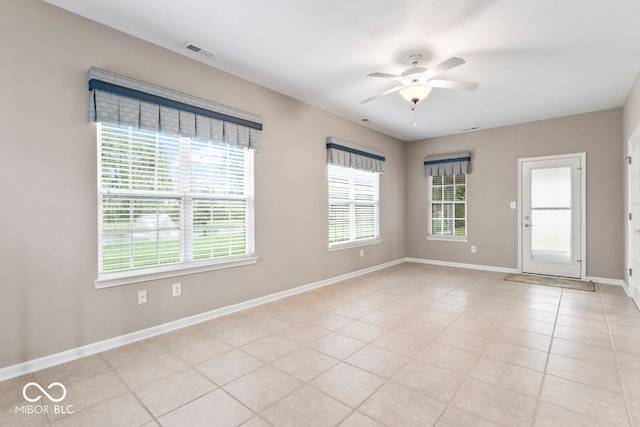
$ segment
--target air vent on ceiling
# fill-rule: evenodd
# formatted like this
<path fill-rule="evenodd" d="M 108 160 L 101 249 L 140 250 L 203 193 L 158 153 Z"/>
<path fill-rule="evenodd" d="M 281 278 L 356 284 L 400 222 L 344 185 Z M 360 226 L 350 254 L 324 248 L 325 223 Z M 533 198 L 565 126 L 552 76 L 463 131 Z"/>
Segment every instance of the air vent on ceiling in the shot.
<path fill-rule="evenodd" d="M 182 46 L 184 47 L 183 48 L 199 54 L 209 58 L 211 58 L 217 55 L 217 54 L 213 52 L 189 42 Z"/>

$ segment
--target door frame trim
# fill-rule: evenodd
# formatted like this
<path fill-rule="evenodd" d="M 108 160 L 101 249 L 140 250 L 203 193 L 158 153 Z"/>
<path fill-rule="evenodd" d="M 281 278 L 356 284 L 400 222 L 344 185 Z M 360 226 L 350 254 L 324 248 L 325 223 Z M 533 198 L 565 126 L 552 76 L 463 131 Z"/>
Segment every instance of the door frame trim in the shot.
<path fill-rule="evenodd" d="M 522 218 L 523 194 L 522 183 L 522 167 L 524 162 L 562 159 L 573 157 L 579 157 L 580 159 L 582 173 L 580 174 L 581 202 L 580 211 L 581 209 L 581 217 L 580 230 L 581 234 L 580 245 L 580 259 L 582 260 L 580 268 L 580 279 L 585 280 L 587 276 L 586 271 L 587 267 L 586 244 L 587 239 L 586 230 L 587 217 L 586 212 L 586 175 L 587 171 L 586 164 L 586 152 L 581 152 L 558 155 L 545 156 L 522 158 L 518 159 L 517 184 L 517 198 L 518 202 L 517 207 L 517 235 L 518 241 L 517 248 L 518 252 L 517 265 L 518 272 L 522 274 L 522 251 L 523 253 L 522 242 L 523 223 Z"/>
<path fill-rule="evenodd" d="M 627 271 L 625 274 L 626 293 L 630 296 L 638 307 L 640 307 L 640 293 L 636 284 L 637 279 L 634 279 L 628 275 L 629 268 L 632 268 L 634 251 L 634 231 L 630 221 L 626 221 L 627 225 L 627 266 Z M 635 144 L 640 144 L 640 124 L 631 135 L 627 142 L 627 155 L 632 156 L 632 146 Z M 632 191 L 632 169 L 627 166 L 627 211 L 631 213 Z M 640 159 L 630 159 L 633 161 L 639 161 Z"/>

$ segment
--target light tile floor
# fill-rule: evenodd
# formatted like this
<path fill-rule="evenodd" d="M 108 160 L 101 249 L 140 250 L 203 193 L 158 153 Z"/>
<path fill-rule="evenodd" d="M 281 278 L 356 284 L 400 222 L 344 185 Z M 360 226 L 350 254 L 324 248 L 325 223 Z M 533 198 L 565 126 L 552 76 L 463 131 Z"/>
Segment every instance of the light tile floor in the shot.
<path fill-rule="evenodd" d="M 381 426 L 640 426 L 640 313 L 621 287 L 598 285 L 595 293 L 504 282 L 504 274 L 407 263 L 159 336 L 25 376 L 0 383 L 0 425 L 59 426 Z M 69 391 L 64 403 L 73 405 L 73 414 L 16 415 L 14 406 L 23 404 L 22 387 L 32 380 L 44 385 L 59 380 Z"/>

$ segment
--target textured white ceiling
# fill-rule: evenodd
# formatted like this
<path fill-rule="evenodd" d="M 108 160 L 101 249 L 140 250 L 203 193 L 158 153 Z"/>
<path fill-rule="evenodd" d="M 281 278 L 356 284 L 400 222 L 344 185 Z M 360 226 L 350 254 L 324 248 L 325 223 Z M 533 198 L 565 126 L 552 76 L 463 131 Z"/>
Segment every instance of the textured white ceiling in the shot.
<path fill-rule="evenodd" d="M 357 122 L 367 117 L 367 126 L 402 140 L 413 140 L 459 132 L 472 127 L 488 128 L 623 106 L 640 68 L 640 0 L 215 0 L 45 0 L 50 3 L 290 96 Z M 408 55 L 419 52 L 424 58 L 420 66 L 431 67 L 452 56 L 462 57 L 468 63 L 441 74 L 439 78 L 477 82 L 481 85 L 475 93 L 436 88 L 416 109 L 417 127 L 409 103 L 395 93 L 362 105 L 360 101 L 394 86 L 396 81 L 366 76 L 373 72 L 400 73 L 410 66 Z M 181 48 L 188 41 L 218 53 L 210 59 Z"/>

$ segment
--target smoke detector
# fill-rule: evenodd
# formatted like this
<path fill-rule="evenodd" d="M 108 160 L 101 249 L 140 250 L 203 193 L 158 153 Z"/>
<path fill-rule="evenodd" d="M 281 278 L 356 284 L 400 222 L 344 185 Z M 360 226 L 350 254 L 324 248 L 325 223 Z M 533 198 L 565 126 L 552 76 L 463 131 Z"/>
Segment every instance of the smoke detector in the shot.
<path fill-rule="evenodd" d="M 218 54 L 209 50 L 190 42 L 187 42 L 182 46 L 183 48 L 193 52 L 204 56 L 208 58 L 212 58 Z"/>

